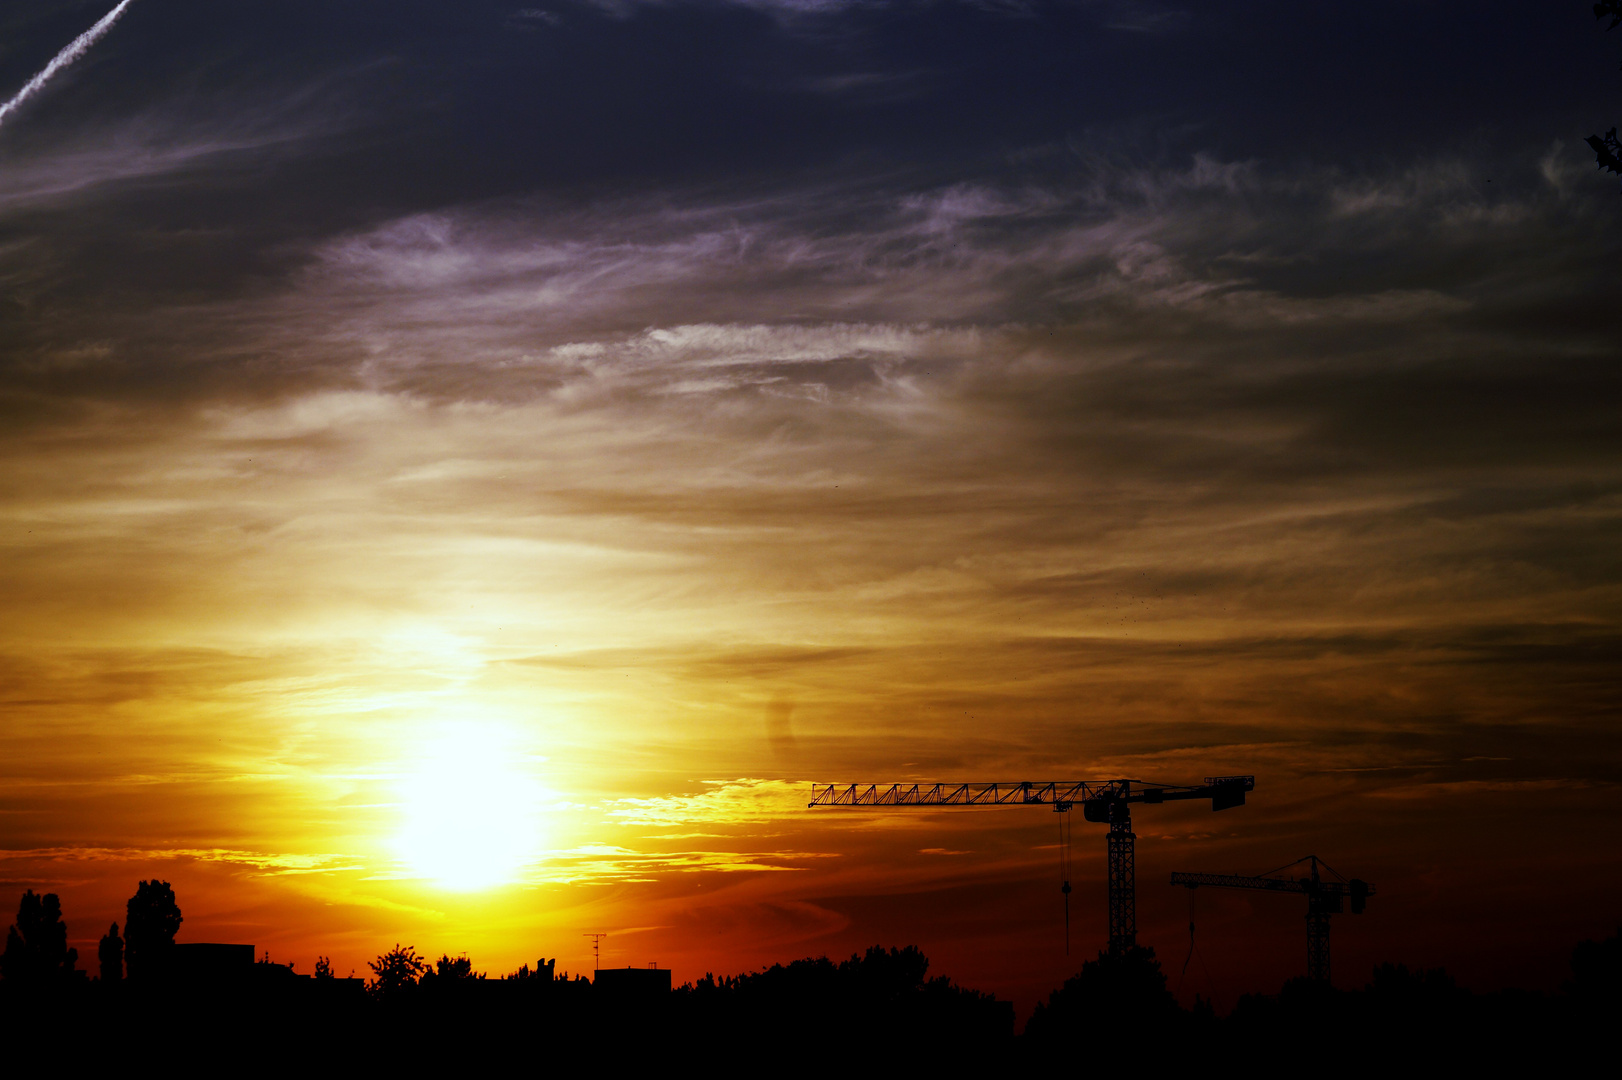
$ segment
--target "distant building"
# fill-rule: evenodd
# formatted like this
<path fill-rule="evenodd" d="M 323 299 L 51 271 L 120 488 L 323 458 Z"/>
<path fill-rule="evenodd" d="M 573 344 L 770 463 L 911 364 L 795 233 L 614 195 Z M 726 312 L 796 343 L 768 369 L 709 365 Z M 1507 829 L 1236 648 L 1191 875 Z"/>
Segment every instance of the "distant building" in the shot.
<path fill-rule="evenodd" d="M 512 981 L 535 982 L 549 984 L 554 981 L 556 959 L 540 958 L 532 970 L 528 964 L 523 965 L 519 970 L 509 975 L 501 976 L 498 981 Z"/>
<path fill-rule="evenodd" d="M 255 960 L 255 946 L 247 944 L 208 943 L 177 943 L 167 951 L 163 971 L 163 981 L 169 990 L 189 996 L 224 992 L 227 998 L 234 999 L 244 994 L 263 1000 L 311 1001 L 335 1003 L 362 1000 L 365 995 L 365 981 L 358 978 L 334 978 L 320 979 L 296 973 L 291 966 Z"/>
<path fill-rule="evenodd" d="M 595 969 L 593 983 L 598 990 L 620 996 L 641 998 L 668 995 L 672 987 L 671 970 L 654 967 L 642 968 Z"/>
<path fill-rule="evenodd" d="M 166 980 L 196 986 L 238 984 L 253 978 L 255 961 L 254 946 L 248 944 L 200 943 L 177 943 L 165 951 L 164 973 Z"/>

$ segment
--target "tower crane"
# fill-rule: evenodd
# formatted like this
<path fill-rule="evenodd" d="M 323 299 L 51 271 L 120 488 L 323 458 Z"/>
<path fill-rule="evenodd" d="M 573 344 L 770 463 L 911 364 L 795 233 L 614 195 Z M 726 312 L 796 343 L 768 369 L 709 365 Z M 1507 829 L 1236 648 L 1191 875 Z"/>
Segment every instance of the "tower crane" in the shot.
<path fill-rule="evenodd" d="M 1131 827 L 1130 804 L 1154 805 L 1175 801 L 1211 799 L 1213 812 L 1244 805 L 1246 793 L 1254 789 L 1254 776 L 1205 777 L 1203 785 L 1167 785 L 1129 779 L 1093 781 L 990 783 L 813 784 L 810 808 L 941 808 L 1045 805 L 1062 814 L 1080 803 L 1085 821 L 1107 825 L 1109 951 L 1121 955 L 1136 945 L 1134 834 Z M 1068 906 L 1069 881 L 1062 885 Z"/>
<path fill-rule="evenodd" d="M 1374 886 L 1359 879 L 1345 879 L 1314 854 L 1259 876 L 1249 876 L 1178 872 L 1172 873 L 1171 884 L 1193 889 L 1204 887 L 1247 889 L 1303 894 L 1307 897 L 1308 978 L 1327 984 L 1330 980 L 1330 915 L 1342 913 L 1349 897 L 1351 914 L 1361 914 L 1365 911 L 1367 898 L 1375 894 Z M 1310 865 L 1305 876 L 1280 876 L 1305 863 Z M 1325 878 L 1320 871 L 1326 871 L 1333 879 Z"/>

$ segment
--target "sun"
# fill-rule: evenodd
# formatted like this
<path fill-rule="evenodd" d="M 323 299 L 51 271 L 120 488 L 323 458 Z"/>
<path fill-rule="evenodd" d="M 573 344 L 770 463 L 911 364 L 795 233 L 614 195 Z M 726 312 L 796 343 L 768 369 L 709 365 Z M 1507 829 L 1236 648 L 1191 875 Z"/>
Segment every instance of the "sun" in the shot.
<path fill-rule="evenodd" d="M 401 792 L 405 821 L 396 841 L 400 852 L 416 873 L 445 889 L 468 892 L 512 883 L 539 852 L 538 787 L 528 768 L 532 760 L 520 752 L 510 731 L 471 724 L 454 726 L 423 742 L 416 768 L 404 779 Z"/>

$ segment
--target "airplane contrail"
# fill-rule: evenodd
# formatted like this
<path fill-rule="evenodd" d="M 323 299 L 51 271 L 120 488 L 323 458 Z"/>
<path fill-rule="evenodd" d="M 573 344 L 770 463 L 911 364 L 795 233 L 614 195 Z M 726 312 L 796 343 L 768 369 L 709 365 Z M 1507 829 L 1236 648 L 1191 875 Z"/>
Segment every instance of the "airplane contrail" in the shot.
<path fill-rule="evenodd" d="M 110 29 L 133 0 L 121 0 L 112 11 L 75 39 L 60 52 L 13 97 L 0 106 L 0 123 L 4 123 L 6 117 L 26 100 L 37 92 L 60 70 L 76 61 Z"/>

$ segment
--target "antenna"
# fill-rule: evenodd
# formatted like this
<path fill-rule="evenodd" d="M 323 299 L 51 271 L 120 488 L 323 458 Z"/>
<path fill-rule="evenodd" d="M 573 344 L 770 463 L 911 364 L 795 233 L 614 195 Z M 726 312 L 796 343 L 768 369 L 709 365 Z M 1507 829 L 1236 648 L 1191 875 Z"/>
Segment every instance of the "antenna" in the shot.
<path fill-rule="evenodd" d="M 601 933 L 586 933 L 581 935 L 593 939 L 594 965 L 594 975 L 596 970 L 601 970 L 600 955 L 600 941 L 610 935 L 605 932 Z"/>

